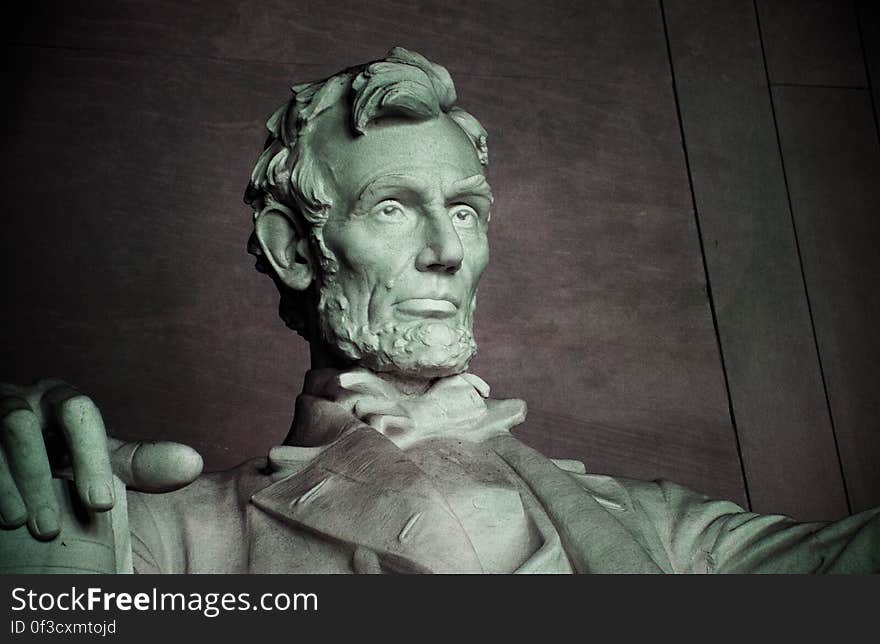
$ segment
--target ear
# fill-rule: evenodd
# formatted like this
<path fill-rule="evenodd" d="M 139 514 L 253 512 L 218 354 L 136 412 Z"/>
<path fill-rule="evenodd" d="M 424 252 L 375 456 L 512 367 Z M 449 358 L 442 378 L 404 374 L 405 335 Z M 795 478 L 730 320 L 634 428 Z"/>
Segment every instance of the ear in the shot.
<path fill-rule="evenodd" d="M 315 275 L 308 241 L 295 224 L 294 214 L 284 206 L 274 204 L 262 210 L 255 218 L 255 234 L 263 253 L 282 282 L 293 290 L 302 291 L 308 288 Z"/>

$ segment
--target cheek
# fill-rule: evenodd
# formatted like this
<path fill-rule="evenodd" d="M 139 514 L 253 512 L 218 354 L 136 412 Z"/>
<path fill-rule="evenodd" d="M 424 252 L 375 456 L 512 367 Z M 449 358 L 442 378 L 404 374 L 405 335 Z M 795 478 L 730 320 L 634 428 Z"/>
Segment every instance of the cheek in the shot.
<path fill-rule="evenodd" d="M 382 244 L 378 244 L 365 252 L 360 252 L 355 255 L 348 253 L 339 256 L 340 262 L 340 277 L 344 274 L 348 277 L 358 282 L 371 285 L 375 285 L 386 282 L 399 276 L 412 261 L 408 255 Z"/>
<path fill-rule="evenodd" d="M 363 275 L 378 275 L 397 272 L 412 256 L 413 231 L 402 227 L 388 227 L 376 226 L 365 220 L 355 220 L 342 227 L 325 233 L 325 241 L 332 252 L 337 256 L 341 268 L 352 274 Z"/>
<path fill-rule="evenodd" d="M 489 261 L 489 251 L 488 242 L 484 233 L 464 242 L 465 250 L 465 261 L 474 280 L 474 289 L 477 284 Z"/>
<path fill-rule="evenodd" d="M 348 239 L 338 238 L 332 249 L 336 254 L 339 266 L 335 280 L 343 289 L 354 305 L 357 301 L 357 306 L 373 308 L 383 305 L 381 295 L 394 285 L 398 277 L 413 261 L 408 248 L 400 248 L 393 237 L 383 239 L 378 235 L 350 235 Z"/>

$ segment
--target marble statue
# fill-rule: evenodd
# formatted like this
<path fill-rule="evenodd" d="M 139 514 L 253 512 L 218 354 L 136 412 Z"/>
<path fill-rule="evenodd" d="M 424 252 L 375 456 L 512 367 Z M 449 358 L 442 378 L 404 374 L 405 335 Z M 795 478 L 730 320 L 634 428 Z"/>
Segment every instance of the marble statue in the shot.
<path fill-rule="evenodd" d="M 99 410 L 89 398 L 61 381 L 46 380 L 29 387 L 2 386 L 3 448 L 0 452 L 0 503 L 7 554 L 0 563 L 7 570 L 100 570 L 110 572 L 549 573 L 880 572 L 880 508 L 831 523 L 799 523 L 780 515 L 761 516 L 667 482 L 644 482 L 588 473 L 580 462 L 551 460 L 513 438 L 509 430 L 526 418 L 523 401 L 491 399 L 489 384 L 467 370 L 476 349 L 472 328 L 478 281 L 489 260 L 487 236 L 492 195 L 485 173 L 489 158 L 486 132 L 475 118 L 457 106 L 455 88 L 447 70 L 414 52 L 395 47 L 381 60 L 344 70 L 328 79 L 293 87 L 293 96 L 268 120 L 269 139 L 253 171 L 245 197 L 255 214 L 248 249 L 279 290 L 282 320 L 310 343 L 312 360 L 286 441 L 268 454 L 227 471 L 201 475 L 201 458 L 190 448 L 174 443 L 127 443 L 106 437 Z M 53 479 L 53 465 L 67 458 L 69 475 Z"/>

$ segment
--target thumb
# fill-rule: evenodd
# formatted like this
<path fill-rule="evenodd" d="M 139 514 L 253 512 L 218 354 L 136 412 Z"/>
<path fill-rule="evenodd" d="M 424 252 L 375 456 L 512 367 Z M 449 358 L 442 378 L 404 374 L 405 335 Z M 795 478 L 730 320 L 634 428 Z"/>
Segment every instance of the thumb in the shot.
<path fill-rule="evenodd" d="M 169 492 L 188 485 L 201 474 L 203 466 L 202 457 L 192 448 L 184 444 L 166 441 L 152 442 L 126 442 L 109 438 L 111 463 L 113 471 L 126 485 L 129 489 L 145 492 Z"/>

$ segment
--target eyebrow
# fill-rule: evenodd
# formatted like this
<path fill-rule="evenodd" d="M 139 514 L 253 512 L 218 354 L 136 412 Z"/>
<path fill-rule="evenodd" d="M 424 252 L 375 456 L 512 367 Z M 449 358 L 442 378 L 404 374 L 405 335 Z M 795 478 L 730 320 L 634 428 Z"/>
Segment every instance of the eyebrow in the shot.
<path fill-rule="evenodd" d="M 384 174 L 368 182 L 357 196 L 354 206 L 355 211 L 361 210 L 374 194 L 386 188 L 402 189 L 416 195 L 423 195 L 427 193 L 424 183 L 415 177 L 404 174 Z M 492 204 L 493 198 L 490 186 L 483 175 L 479 174 L 454 181 L 451 185 L 452 192 L 448 195 L 443 195 L 448 202 L 453 202 L 464 197 L 480 197 Z"/>
<path fill-rule="evenodd" d="M 420 194 L 424 191 L 420 182 L 414 177 L 403 174 L 383 174 L 367 183 L 357 196 L 355 204 L 355 210 L 359 210 L 364 206 L 364 202 L 368 201 L 375 193 L 388 188 L 400 189 L 401 187 L 409 192 Z"/>
<path fill-rule="evenodd" d="M 452 186 L 455 190 L 454 197 L 470 196 L 483 197 L 491 204 L 494 198 L 488 182 L 482 174 L 478 174 L 453 182 Z"/>

